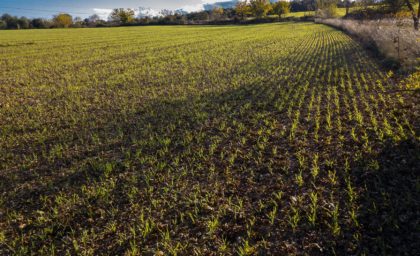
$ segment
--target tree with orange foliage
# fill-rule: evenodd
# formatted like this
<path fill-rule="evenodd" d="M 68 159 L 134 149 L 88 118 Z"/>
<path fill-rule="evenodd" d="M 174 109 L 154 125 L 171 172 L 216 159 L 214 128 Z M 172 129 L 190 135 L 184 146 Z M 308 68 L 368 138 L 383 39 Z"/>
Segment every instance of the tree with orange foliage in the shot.
<path fill-rule="evenodd" d="M 73 23 L 73 19 L 71 15 L 66 13 L 61 13 L 57 15 L 52 19 L 57 27 L 66 28 L 70 27 Z"/>

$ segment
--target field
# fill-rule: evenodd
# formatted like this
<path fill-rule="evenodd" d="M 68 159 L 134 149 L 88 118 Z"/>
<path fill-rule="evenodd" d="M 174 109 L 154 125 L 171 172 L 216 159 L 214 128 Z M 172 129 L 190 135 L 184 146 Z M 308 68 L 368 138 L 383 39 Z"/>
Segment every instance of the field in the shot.
<path fill-rule="evenodd" d="M 380 67 L 374 58 L 347 35 L 324 25 L 308 23 L 284 23 L 246 26 L 178 26 L 53 30 L 0 31 L 0 255 L 343 255 L 418 255 L 419 199 L 419 147 L 418 96 L 411 89 L 419 87 L 419 73 L 414 73 L 404 79 Z"/>
<path fill-rule="evenodd" d="M 298 18 L 308 16 L 315 16 L 315 11 L 309 11 L 305 12 L 301 11 L 303 12 L 291 12 L 285 15 L 287 17 L 296 17 Z M 344 8 L 337 8 L 337 14 L 336 12 L 337 17 L 344 17 L 346 13 L 346 9 Z M 354 8 L 349 9 L 352 10 L 356 8 Z"/>

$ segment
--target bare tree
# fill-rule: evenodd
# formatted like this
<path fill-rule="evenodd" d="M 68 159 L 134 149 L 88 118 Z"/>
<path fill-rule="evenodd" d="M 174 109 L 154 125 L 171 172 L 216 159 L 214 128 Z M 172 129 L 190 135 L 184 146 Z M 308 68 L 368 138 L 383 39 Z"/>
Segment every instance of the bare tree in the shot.
<path fill-rule="evenodd" d="M 131 9 L 117 8 L 118 9 L 114 9 L 110 15 L 110 18 L 112 21 L 120 23 L 125 24 L 132 22 L 134 19 L 135 12 Z"/>
<path fill-rule="evenodd" d="M 174 15 L 175 13 L 174 11 L 167 9 L 163 9 L 158 13 L 162 16 L 165 17 Z"/>
<path fill-rule="evenodd" d="M 410 0 L 405 0 L 405 2 L 410 11 L 411 12 L 414 23 L 414 28 L 415 30 L 419 30 L 419 26 L 420 12 L 420 0 L 418 0 L 418 7 L 417 14 L 416 14 L 413 6 Z"/>
<path fill-rule="evenodd" d="M 95 14 L 92 15 L 88 18 L 89 22 L 94 23 L 98 22 L 101 18 L 100 17 L 99 15 Z"/>
<path fill-rule="evenodd" d="M 350 15 L 349 14 L 349 11 L 351 3 L 350 0 L 346 0 L 345 4 L 346 10 L 346 16 Z"/>

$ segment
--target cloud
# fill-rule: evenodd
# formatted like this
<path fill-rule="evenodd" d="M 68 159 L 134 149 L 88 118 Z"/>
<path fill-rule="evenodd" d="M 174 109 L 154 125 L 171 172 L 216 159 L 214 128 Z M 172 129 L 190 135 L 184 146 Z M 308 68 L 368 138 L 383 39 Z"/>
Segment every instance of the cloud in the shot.
<path fill-rule="evenodd" d="M 203 4 L 197 4 L 193 5 L 187 5 L 179 9 L 184 11 L 187 12 L 197 12 L 203 10 L 204 10 L 204 8 Z"/>
<path fill-rule="evenodd" d="M 225 3 L 229 4 L 230 2 L 234 4 L 238 1 L 232 0 L 225 1 L 221 0 L 200 0 L 201 3 L 193 4 L 186 5 L 176 10 L 186 12 L 196 12 L 201 11 L 207 9 L 214 9 L 213 5 L 218 6 L 222 4 L 220 3 Z M 149 17 L 160 16 L 160 11 L 150 8 L 145 8 L 142 7 L 134 9 L 136 17 Z M 98 15 L 101 19 L 106 20 L 107 20 L 112 11 L 112 9 L 97 8 L 93 8 L 93 12 Z"/>
<path fill-rule="evenodd" d="M 112 9 L 108 9 L 94 8 L 93 10 L 94 14 L 97 14 L 101 19 L 106 20 L 107 20 L 112 11 Z"/>
<path fill-rule="evenodd" d="M 142 18 L 147 17 L 154 17 L 161 16 L 160 12 L 150 8 L 139 7 L 141 8 L 136 9 L 135 12 L 136 17 Z"/>
<path fill-rule="evenodd" d="M 154 17 L 162 15 L 160 13 L 160 12 L 150 8 L 138 7 L 140 8 L 134 9 L 135 15 L 137 17 L 143 18 L 146 17 Z M 106 20 L 108 19 L 113 9 L 94 8 L 93 10 L 94 14 L 97 14 L 101 19 Z"/>
<path fill-rule="evenodd" d="M 224 0 L 226 1 L 220 0 L 202 0 L 200 4 L 187 5 L 181 8 L 181 10 L 188 12 L 196 12 L 204 10 L 210 10 L 216 7 L 230 8 L 234 6 L 239 1 L 237 0 Z"/>

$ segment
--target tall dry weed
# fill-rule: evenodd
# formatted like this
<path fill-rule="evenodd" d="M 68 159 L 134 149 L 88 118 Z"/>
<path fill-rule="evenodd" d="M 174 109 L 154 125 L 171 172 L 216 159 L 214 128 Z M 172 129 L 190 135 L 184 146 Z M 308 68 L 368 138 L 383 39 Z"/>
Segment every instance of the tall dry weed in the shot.
<path fill-rule="evenodd" d="M 376 50 L 388 60 L 392 60 L 397 62 L 406 69 L 418 69 L 420 62 L 420 31 L 415 31 L 412 27 L 412 21 L 405 19 L 396 19 L 366 20 L 353 20 L 345 19 L 332 18 L 328 19 L 316 19 L 315 22 L 329 25 L 342 30 L 349 34 L 358 38 L 367 46 Z"/>

